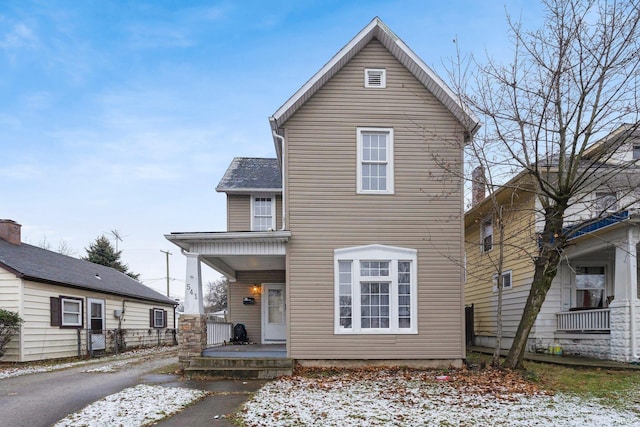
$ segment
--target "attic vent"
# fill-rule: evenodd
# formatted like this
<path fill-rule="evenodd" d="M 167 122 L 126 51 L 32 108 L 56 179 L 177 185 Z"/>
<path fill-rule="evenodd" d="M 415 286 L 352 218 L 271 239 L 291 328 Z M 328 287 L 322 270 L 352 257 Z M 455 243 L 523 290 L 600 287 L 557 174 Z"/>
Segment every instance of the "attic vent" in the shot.
<path fill-rule="evenodd" d="M 365 88 L 386 88 L 386 69 L 365 69 Z"/>

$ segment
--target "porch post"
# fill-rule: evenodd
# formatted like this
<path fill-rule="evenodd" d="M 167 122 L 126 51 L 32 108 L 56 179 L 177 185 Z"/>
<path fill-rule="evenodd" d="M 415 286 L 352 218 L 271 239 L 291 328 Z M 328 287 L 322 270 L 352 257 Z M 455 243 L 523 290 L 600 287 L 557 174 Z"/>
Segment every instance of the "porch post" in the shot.
<path fill-rule="evenodd" d="M 637 268 L 637 245 L 640 240 L 640 235 L 637 229 L 629 227 L 625 241 L 616 246 L 615 259 L 614 300 L 610 305 L 611 335 L 611 359 L 626 362 L 637 360 L 637 338 L 638 332 L 637 315 L 638 311 L 637 302 L 638 285 Z"/>
<path fill-rule="evenodd" d="M 179 361 L 183 368 L 188 367 L 190 358 L 200 356 L 202 351 L 206 348 L 207 342 L 207 328 L 206 317 L 204 313 L 201 271 L 201 267 L 198 253 L 183 252 L 186 257 L 186 274 L 184 308 L 184 313 L 180 316 L 179 323 L 179 349 L 178 353 Z"/>
<path fill-rule="evenodd" d="M 186 272 L 184 310 L 184 314 L 204 314 L 204 309 L 202 295 L 201 264 L 200 266 L 199 254 L 193 253 L 185 252 L 186 259 Z"/>

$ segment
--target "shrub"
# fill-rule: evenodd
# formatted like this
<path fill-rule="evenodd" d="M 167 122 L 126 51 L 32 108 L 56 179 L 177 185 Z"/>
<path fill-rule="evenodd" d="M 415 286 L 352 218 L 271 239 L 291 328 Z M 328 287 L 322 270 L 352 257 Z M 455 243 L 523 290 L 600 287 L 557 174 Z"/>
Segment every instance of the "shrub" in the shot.
<path fill-rule="evenodd" d="M 11 339 L 17 332 L 20 325 L 23 321 L 17 313 L 8 310 L 0 309 L 0 358 L 4 355 L 5 351 L 5 347 Z"/>

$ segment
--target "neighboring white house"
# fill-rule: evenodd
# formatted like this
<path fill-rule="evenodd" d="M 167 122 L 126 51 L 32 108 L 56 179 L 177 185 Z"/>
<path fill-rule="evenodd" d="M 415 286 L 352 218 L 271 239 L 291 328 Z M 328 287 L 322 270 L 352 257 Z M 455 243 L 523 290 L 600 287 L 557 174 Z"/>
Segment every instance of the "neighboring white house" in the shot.
<path fill-rule="evenodd" d="M 21 226 L 12 220 L 0 220 L 0 308 L 17 312 L 24 321 L 17 336 L 8 344 L 7 351 L 0 360 L 21 362 L 75 356 L 91 352 L 112 351 L 117 342 L 119 349 L 152 343 L 173 344 L 175 340 L 174 308 L 175 302 L 115 269 L 64 255 L 30 245 L 21 242 Z"/>

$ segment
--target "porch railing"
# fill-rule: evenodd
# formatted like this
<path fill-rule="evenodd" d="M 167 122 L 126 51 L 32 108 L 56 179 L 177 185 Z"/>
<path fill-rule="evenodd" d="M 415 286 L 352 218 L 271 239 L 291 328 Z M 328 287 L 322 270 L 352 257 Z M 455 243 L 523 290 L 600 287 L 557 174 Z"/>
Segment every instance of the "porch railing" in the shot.
<path fill-rule="evenodd" d="M 207 345 L 215 345 L 230 341 L 232 337 L 232 323 L 223 322 L 207 321 Z"/>
<path fill-rule="evenodd" d="M 606 308 L 604 309 L 599 309 L 575 311 L 564 312 L 556 313 L 557 323 L 557 330 L 564 332 L 610 332 L 610 310 Z"/>

